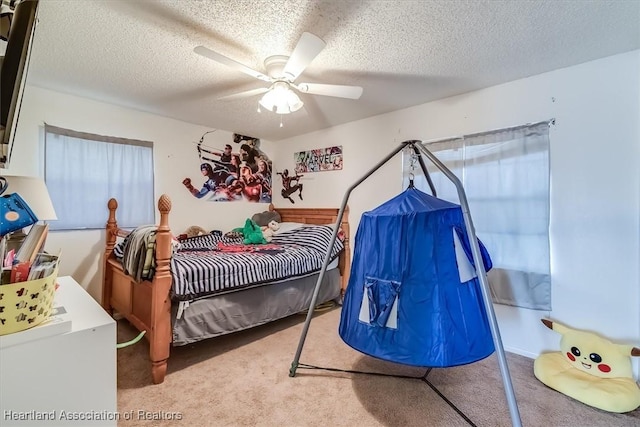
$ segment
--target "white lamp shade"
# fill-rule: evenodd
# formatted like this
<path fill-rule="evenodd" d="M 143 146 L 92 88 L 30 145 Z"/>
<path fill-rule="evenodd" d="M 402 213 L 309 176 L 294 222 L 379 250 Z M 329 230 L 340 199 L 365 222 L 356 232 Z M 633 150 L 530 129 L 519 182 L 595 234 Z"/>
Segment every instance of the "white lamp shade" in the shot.
<path fill-rule="evenodd" d="M 10 175 L 2 173 L 2 175 L 7 181 L 8 187 L 5 194 L 9 194 L 18 193 L 37 217 L 40 220 L 46 221 L 51 220 L 58 220 L 44 180 L 38 177 Z"/>
<path fill-rule="evenodd" d="M 268 110 L 278 114 L 288 114 L 299 110 L 303 105 L 302 101 L 286 82 L 276 82 L 270 89 L 261 99 L 259 102 L 261 106 Z"/>

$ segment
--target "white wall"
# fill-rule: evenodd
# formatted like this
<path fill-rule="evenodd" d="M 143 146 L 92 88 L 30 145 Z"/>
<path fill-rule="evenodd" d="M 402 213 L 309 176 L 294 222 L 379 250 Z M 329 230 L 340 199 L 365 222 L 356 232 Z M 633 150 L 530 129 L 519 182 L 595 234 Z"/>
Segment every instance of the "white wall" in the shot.
<path fill-rule="evenodd" d="M 559 336 L 542 325 L 539 319 L 546 316 L 574 327 L 598 332 L 613 339 L 640 346 L 640 51 L 635 51 L 540 75 L 301 136 L 280 142 L 276 153 L 280 168 L 293 168 L 293 152 L 342 144 L 344 153 L 344 171 L 311 173 L 303 177 L 304 201 L 296 201 L 296 206 L 338 206 L 346 190 L 402 141 L 410 139 L 431 140 L 556 118 L 556 125 L 550 129 L 551 153 L 551 201 L 552 313 L 495 305 L 505 349 L 532 357 L 544 350 L 558 349 Z M 362 212 L 377 206 L 401 190 L 401 156 L 398 155 L 352 193 L 349 202 L 353 235 Z M 280 186 L 274 189 L 276 206 L 290 203 L 279 196 Z"/>
<path fill-rule="evenodd" d="M 211 129 L 134 110 L 115 106 L 27 85 L 25 92 L 10 167 L 11 173 L 42 176 L 42 156 L 41 143 L 44 123 L 83 132 L 150 141 L 154 142 L 155 186 L 156 199 L 165 192 L 172 199 L 172 208 L 169 218 L 172 231 L 178 235 L 191 225 L 199 225 L 208 230 L 217 229 L 227 231 L 233 228 L 243 226 L 246 218 L 269 207 L 265 204 L 238 202 L 211 202 L 193 197 L 182 184 L 184 177 L 190 177 L 197 188 L 203 181 L 196 145 L 202 135 Z M 102 262 L 105 234 L 102 230 L 50 232 L 45 249 L 53 253 L 63 250 L 59 275 L 72 275 L 99 302 L 101 297 Z M 217 131 L 205 137 L 205 145 L 221 148 L 227 143 L 232 143 L 233 133 L 226 131 Z M 261 140 L 261 148 L 269 155 L 271 143 Z M 105 199 L 105 224 L 108 216 Z"/>

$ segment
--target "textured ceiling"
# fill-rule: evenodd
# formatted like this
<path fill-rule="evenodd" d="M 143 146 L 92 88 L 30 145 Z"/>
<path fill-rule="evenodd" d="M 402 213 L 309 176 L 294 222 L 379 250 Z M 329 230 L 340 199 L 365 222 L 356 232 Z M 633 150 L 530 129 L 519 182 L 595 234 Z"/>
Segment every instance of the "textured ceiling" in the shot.
<path fill-rule="evenodd" d="M 393 1 L 193 0 L 115 1 L 41 0 L 28 81 L 41 87 L 116 104 L 213 128 L 276 140 L 391 111 L 640 48 L 640 1 Z M 289 55 L 305 30 L 322 38 L 327 45 L 297 81 L 363 86 L 364 92 L 359 101 L 302 94 L 305 109 L 284 117 L 284 127 L 280 128 L 280 115 L 256 111 L 259 96 L 235 101 L 217 101 L 217 97 L 264 86 L 263 82 L 193 53 L 195 45 L 205 46 L 264 73 L 263 59 L 274 54 Z"/>

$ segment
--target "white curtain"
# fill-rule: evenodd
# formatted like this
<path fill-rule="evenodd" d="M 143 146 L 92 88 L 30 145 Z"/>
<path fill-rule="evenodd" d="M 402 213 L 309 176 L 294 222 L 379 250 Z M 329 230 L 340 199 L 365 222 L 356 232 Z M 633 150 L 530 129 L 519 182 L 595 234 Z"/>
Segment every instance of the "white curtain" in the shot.
<path fill-rule="evenodd" d="M 487 248 L 495 266 L 488 274 L 493 301 L 497 303 L 542 310 L 551 310 L 550 250 L 549 232 L 549 122 L 534 124 L 424 144 L 463 182 L 477 235 Z M 425 163 L 439 198 L 460 204 L 455 186 L 426 158 Z M 403 168 L 404 186 L 408 185 L 409 176 L 413 172 L 416 187 L 430 194 L 430 189 L 415 156 L 406 151 L 403 156 Z"/>
<path fill-rule="evenodd" d="M 45 180 L 59 220 L 50 222 L 50 229 L 55 230 L 90 229 L 104 228 L 108 217 L 107 201 L 113 197 L 118 201 L 117 220 L 120 228 L 129 228 L 154 223 L 154 184 L 152 143 L 83 133 L 45 125 Z"/>

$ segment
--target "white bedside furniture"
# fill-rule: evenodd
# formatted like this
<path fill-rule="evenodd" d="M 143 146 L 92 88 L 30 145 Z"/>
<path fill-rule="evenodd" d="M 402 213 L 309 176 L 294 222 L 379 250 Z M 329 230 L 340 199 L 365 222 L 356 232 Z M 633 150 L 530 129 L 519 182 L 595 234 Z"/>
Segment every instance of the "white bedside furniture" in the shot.
<path fill-rule="evenodd" d="M 0 426 L 54 426 L 63 425 L 88 426 L 117 426 L 116 331 L 116 323 L 88 293 L 71 277 L 58 277 L 59 288 L 56 292 L 54 307 L 63 306 L 67 313 L 59 317 L 71 320 L 64 326 L 50 325 L 51 332 L 47 333 L 45 325 L 39 330 L 33 329 L 0 337 Z"/>

